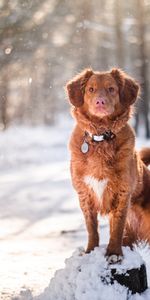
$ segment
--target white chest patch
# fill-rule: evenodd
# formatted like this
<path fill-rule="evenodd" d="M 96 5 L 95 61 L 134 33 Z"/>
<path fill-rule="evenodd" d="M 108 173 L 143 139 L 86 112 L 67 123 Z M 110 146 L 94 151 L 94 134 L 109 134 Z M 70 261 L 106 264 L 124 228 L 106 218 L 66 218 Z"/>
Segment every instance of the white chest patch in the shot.
<path fill-rule="evenodd" d="M 90 187 L 95 193 L 99 200 L 101 200 L 103 195 L 104 189 L 106 188 L 108 181 L 108 179 L 99 180 L 91 176 L 85 176 L 84 179 L 84 181 L 88 187 Z"/>

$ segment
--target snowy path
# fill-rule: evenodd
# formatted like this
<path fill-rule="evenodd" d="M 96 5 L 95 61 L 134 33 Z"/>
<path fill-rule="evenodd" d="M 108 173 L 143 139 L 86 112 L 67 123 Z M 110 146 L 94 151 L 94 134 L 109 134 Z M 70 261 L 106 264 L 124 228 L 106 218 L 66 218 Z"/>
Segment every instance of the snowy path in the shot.
<path fill-rule="evenodd" d="M 81 240 L 85 239 L 85 233 L 82 224 L 82 217 L 71 186 L 69 171 L 67 143 L 70 125 L 65 124 L 57 128 L 14 128 L 0 134 L 0 206 L 1 204 L 0 216 L 0 299 L 11 299 L 22 291 L 21 294 L 27 289 L 31 290 L 33 295 L 38 295 L 48 284 L 55 270 L 63 266 L 64 259 L 69 256 L 76 247 L 82 244 Z M 25 291 L 25 300 L 27 296 Z M 57 138 L 60 131 L 59 139 Z"/>
<path fill-rule="evenodd" d="M 46 127 L 34 128 L 12 128 L 0 134 L 0 204 L 1 208 L 0 213 L 0 299 L 32 299 L 32 297 L 40 294 L 48 284 L 56 269 L 60 269 L 64 264 L 65 258 L 70 256 L 76 247 L 85 246 L 86 236 L 84 228 L 83 219 L 78 204 L 77 197 L 71 186 L 71 182 L 69 172 L 69 154 L 66 146 L 71 129 L 71 124 L 65 121 L 63 125 L 51 128 Z M 108 239 L 108 230 L 107 221 L 103 219 L 102 224 L 101 238 L 102 243 L 106 243 Z"/>

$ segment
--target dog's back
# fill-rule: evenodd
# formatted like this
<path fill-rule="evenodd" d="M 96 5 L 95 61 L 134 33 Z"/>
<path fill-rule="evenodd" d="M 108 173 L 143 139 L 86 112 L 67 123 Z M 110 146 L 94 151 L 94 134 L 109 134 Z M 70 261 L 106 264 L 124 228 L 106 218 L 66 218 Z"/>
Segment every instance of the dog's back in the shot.
<path fill-rule="evenodd" d="M 140 187 L 140 185 L 141 179 L 142 181 L 142 189 L 140 193 L 136 194 L 134 194 L 131 200 L 132 205 L 129 209 L 127 217 L 126 230 L 124 237 L 124 245 L 131 245 L 139 240 L 143 240 L 149 242 L 150 244 L 150 171 L 147 166 L 150 164 L 150 148 L 143 148 L 138 154 L 139 159 L 139 163 L 142 174 L 139 184 Z M 138 185 L 136 190 L 137 192 L 138 190 Z"/>
<path fill-rule="evenodd" d="M 144 165 L 148 165 L 147 166 L 150 164 L 150 148 L 146 147 L 145 148 L 141 148 L 143 149 L 139 152 L 141 160 L 146 164 Z"/>

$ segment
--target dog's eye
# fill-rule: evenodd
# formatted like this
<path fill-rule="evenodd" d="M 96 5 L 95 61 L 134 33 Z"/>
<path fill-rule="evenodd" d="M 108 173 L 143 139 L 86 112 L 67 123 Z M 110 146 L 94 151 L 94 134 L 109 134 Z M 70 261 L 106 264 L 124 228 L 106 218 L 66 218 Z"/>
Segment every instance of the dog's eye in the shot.
<path fill-rule="evenodd" d="M 92 92 L 90 93 L 94 92 L 94 88 L 92 87 L 90 87 L 89 90 L 89 92 Z"/>
<path fill-rule="evenodd" d="M 108 89 L 110 93 L 113 93 L 115 91 L 114 87 L 109 87 Z"/>

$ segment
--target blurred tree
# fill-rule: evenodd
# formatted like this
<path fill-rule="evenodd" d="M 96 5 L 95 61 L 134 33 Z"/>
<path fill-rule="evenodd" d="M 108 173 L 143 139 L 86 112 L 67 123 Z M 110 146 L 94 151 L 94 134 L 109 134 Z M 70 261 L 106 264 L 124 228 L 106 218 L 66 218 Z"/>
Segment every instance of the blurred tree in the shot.
<path fill-rule="evenodd" d="M 3 76 L 1 80 L 0 87 L 0 92 L 1 90 L 0 97 L 0 130 L 3 130 L 7 128 L 8 121 L 7 110 L 7 97 L 8 93 L 7 86 L 8 88 L 7 83 L 8 83 L 7 72 L 7 68 L 6 70 L 3 74 Z M 4 80 L 4 84 L 3 82 Z"/>
<path fill-rule="evenodd" d="M 124 67 L 124 53 L 123 36 L 122 26 L 123 16 L 122 5 L 122 1 L 118 0 L 114 0 L 114 16 L 115 22 L 116 40 L 116 54 L 117 62 L 119 67 L 122 68 Z"/>
<path fill-rule="evenodd" d="M 144 115 L 144 120 L 146 132 L 146 137 L 149 138 L 150 136 L 149 114 L 149 93 L 148 66 L 148 61 L 146 45 L 146 39 L 145 34 L 146 36 L 145 27 L 145 12 L 144 1 L 142 0 L 137 0 L 137 16 L 138 20 L 139 36 L 139 48 L 141 64 L 141 69 L 140 67 L 141 74 L 142 94 L 143 101 L 142 103 L 143 105 L 141 113 L 140 114 L 140 109 L 139 111 L 136 118 L 136 130 L 138 130 L 140 115 Z"/>

